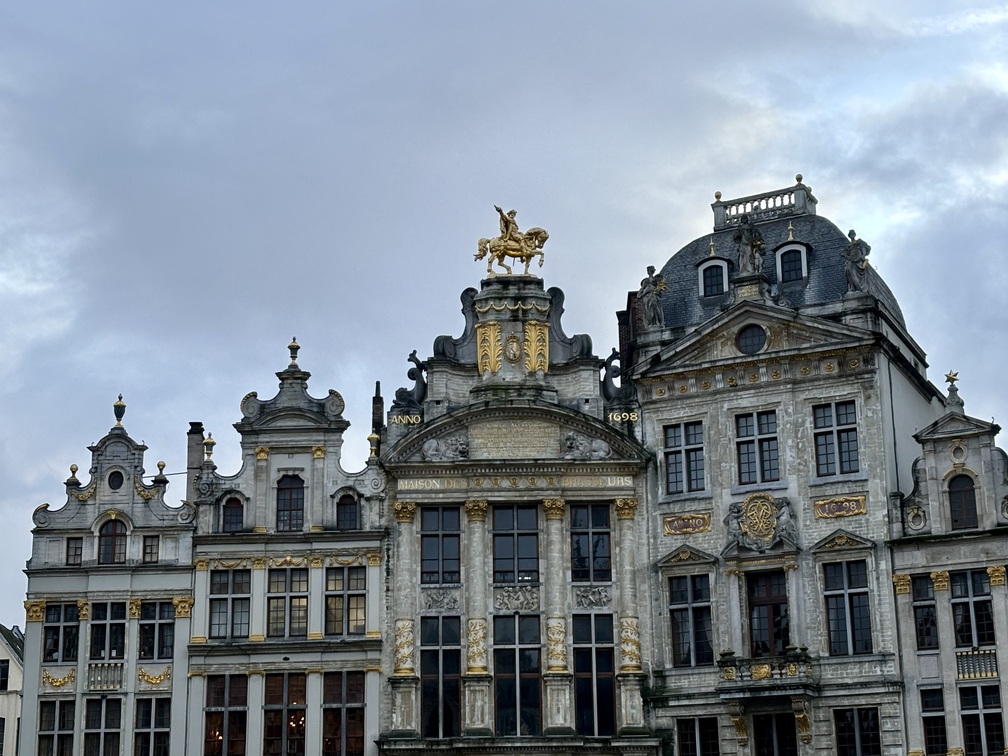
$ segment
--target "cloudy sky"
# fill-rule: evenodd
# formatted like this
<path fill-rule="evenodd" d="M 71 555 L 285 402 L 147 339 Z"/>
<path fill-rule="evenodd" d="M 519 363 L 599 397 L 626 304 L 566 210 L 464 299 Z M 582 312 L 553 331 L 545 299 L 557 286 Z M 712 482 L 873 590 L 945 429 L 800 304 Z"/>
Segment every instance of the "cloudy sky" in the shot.
<path fill-rule="evenodd" d="M 0 9 L 0 478 L 0 515 L 7 527 L 0 559 L 0 623 L 23 625 L 24 564 L 30 553 L 31 512 L 43 501 L 61 507 L 70 463 L 88 470 L 90 445 L 113 425 L 112 403 L 121 391 L 127 403 L 126 429 L 148 445 L 147 471 L 163 458 L 170 473 L 183 470 L 187 422 L 200 419 L 219 441 L 215 458 L 228 475 L 237 470 L 239 400 L 250 390 L 271 398 L 294 335 L 316 397 L 335 387 L 348 400 L 344 468 L 363 467 L 374 381 L 381 380 L 386 401 L 405 380 L 410 350 L 429 356 L 435 335 L 461 332 L 458 294 L 485 270 L 471 259 L 477 238 L 498 233 L 494 204 L 517 208 L 520 227 L 543 226 L 550 234 L 542 277 L 567 291 L 565 330 L 590 333 L 603 357 L 616 344 L 615 312 L 645 273 L 713 225 L 709 204 L 718 189 L 728 198 L 789 186 L 800 171 L 819 199 L 819 212 L 872 244 L 871 259 L 901 302 L 910 330 L 929 354 L 932 381 L 956 368 L 967 413 L 1008 422 L 1003 383 L 1008 301 L 1008 5 L 947 1 L 745 2 L 380 2 L 18 3 Z M 170 502 L 184 496 L 183 477 L 173 477 Z"/>

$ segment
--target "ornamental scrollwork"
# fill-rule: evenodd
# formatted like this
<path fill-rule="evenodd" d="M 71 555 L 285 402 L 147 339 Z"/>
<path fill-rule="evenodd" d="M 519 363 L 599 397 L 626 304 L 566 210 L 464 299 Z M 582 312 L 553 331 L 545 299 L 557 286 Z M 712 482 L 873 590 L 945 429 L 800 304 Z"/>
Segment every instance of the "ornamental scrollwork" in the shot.
<path fill-rule="evenodd" d="M 638 506 L 638 500 L 635 498 L 617 498 L 615 501 L 615 506 L 617 518 L 621 520 L 630 520 L 634 519 Z"/>
<path fill-rule="evenodd" d="M 936 591 L 948 591 L 950 588 L 950 582 L 949 573 L 946 571 L 937 571 L 929 573 L 933 584 L 933 589 Z"/>
<path fill-rule="evenodd" d="M 45 612 L 46 602 L 39 600 L 35 600 L 33 601 L 25 601 L 24 606 L 26 613 L 26 620 L 29 622 L 39 622 L 43 621 Z"/>
<path fill-rule="evenodd" d="M 76 669 L 70 668 L 64 677 L 53 677 L 46 668 L 42 670 L 42 682 L 52 687 L 63 687 L 74 681 L 76 677 Z"/>
<path fill-rule="evenodd" d="M 619 630 L 621 654 L 622 661 L 621 666 L 621 671 L 635 672 L 640 671 L 642 662 L 639 626 L 639 620 L 633 617 L 619 619 Z"/>
<path fill-rule="evenodd" d="M 394 671 L 396 675 L 411 675 L 415 668 L 413 659 L 415 642 L 414 622 L 411 618 L 405 620 L 397 620 L 395 624 L 394 643 L 394 652 L 395 656 Z"/>
<path fill-rule="evenodd" d="M 487 673 L 487 619 L 469 619 L 467 623 L 467 672 L 472 673 Z"/>
<path fill-rule="evenodd" d="M 545 511 L 546 517 L 549 520 L 564 519 L 566 501 L 562 498 L 548 498 L 543 500 L 543 507 Z"/>
<path fill-rule="evenodd" d="M 1004 565 L 987 566 L 987 571 L 991 586 L 1002 586 L 1006 585 L 1006 569 Z"/>
<path fill-rule="evenodd" d="M 561 617 L 552 617 L 547 619 L 546 628 L 547 650 L 547 670 L 553 672 L 567 671 L 566 638 L 566 626 L 565 619 Z"/>
<path fill-rule="evenodd" d="M 151 685 L 159 685 L 172 677 L 172 670 L 171 666 L 167 666 L 162 672 L 156 675 L 150 674 L 142 667 L 138 667 L 138 680 L 145 682 Z"/>
<path fill-rule="evenodd" d="M 194 602 L 194 598 L 190 596 L 180 596 L 172 598 L 172 602 L 175 609 L 175 616 L 177 619 L 186 618 L 191 618 L 191 613 Z"/>
<path fill-rule="evenodd" d="M 470 499 L 465 502 L 465 509 L 468 520 L 474 522 L 478 521 L 482 522 L 486 520 L 488 501 L 481 499 Z"/>
<path fill-rule="evenodd" d="M 895 574 L 892 579 L 894 586 L 895 593 L 899 595 L 902 594 L 909 594 L 911 591 L 911 576 L 907 574 Z"/>
<path fill-rule="evenodd" d="M 393 505 L 393 509 L 395 516 L 397 522 L 404 523 L 409 523 L 414 522 L 416 511 L 416 503 L 411 501 L 406 501 L 396 500 Z"/>

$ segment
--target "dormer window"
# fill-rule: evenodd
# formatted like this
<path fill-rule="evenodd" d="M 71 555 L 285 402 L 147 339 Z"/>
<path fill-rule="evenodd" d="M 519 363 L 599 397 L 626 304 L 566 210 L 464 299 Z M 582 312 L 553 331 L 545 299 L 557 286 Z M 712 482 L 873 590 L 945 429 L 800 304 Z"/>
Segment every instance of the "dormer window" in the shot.
<path fill-rule="evenodd" d="M 702 297 L 715 297 L 726 293 L 728 276 L 727 272 L 727 261 L 720 259 L 713 259 L 704 262 L 699 269 L 699 286 Z"/>
<path fill-rule="evenodd" d="M 285 475 L 278 481 L 277 494 L 277 531 L 299 531 L 303 529 L 304 519 L 304 481 L 296 475 Z"/>
<path fill-rule="evenodd" d="M 951 479 L 948 486 L 951 523 L 952 530 L 978 529 L 978 520 L 974 482 L 972 478 L 966 475 L 957 475 Z"/>
<path fill-rule="evenodd" d="M 808 276 L 807 253 L 806 245 L 798 243 L 789 243 L 776 250 L 777 281 L 781 284 L 798 283 L 806 280 Z"/>
<path fill-rule="evenodd" d="M 110 520 L 102 525 L 99 530 L 98 546 L 99 544 L 98 560 L 99 564 L 123 564 L 126 560 L 127 529 L 125 524 L 118 520 Z"/>
<path fill-rule="evenodd" d="M 230 497 L 225 503 L 222 509 L 222 513 L 221 528 L 223 532 L 240 532 L 243 527 L 243 505 L 240 499 L 236 497 Z"/>
<path fill-rule="evenodd" d="M 338 499 L 336 511 L 337 529 L 342 531 L 349 530 L 355 530 L 359 528 L 359 519 L 358 504 L 356 499 L 353 495 L 347 494 L 342 496 Z"/>

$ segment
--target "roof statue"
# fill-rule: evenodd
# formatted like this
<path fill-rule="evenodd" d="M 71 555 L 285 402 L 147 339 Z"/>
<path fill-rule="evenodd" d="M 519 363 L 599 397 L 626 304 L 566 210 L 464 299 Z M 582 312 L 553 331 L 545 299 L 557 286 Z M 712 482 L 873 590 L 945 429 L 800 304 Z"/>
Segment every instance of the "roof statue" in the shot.
<path fill-rule="evenodd" d="M 664 327 L 664 313 L 659 299 L 661 294 L 667 287 L 665 280 L 661 275 L 655 275 L 655 266 L 647 266 L 647 277 L 641 281 L 641 286 L 636 297 L 640 303 L 645 328 L 659 328 Z"/>
<path fill-rule="evenodd" d="M 764 246 L 762 235 L 759 230 L 755 228 L 748 214 L 742 216 L 738 227 L 733 236 L 734 241 L 738 247 L 738 270 L 741 275 L 761 274 L 763 262 Z"/>
<path fill-rule="evenodd" d="M 845 274 L 849 292 L 860 291 L 866 291 L 867 287 L 865 269 L 868 265 L 867 258 L 871 248 L 865 241 L 856 237 L 855 229 L 851 229 L 848 234 L 850 242 L 842 253 L 845 260 Z"/>
<path fill-rule="evenodd" d="M 524 232 L 520 232 L 515 217 L 517 212 L 513 209 L 506 213 L 498 206 L 494 206 L 500 217 L 500 236 L 491 239 L 481 238 L 478 242 L 478 251 L 474 256 L 477 261 L 488 257 L 487 273 L 489 278 L 497 274 L 491 269 L 495 261 L 508 275 L 512 274 L 512 269 L 505 261 L 506 256 L 525 263 L 524 275 L 530 275 L 529 270 L 531 261 L 535 256 L 539 256 L 539 266 L 543 266 L 544 258 L 543 247 L 549 236 L 544 229 L 536 227 L 531 228 Z"/>

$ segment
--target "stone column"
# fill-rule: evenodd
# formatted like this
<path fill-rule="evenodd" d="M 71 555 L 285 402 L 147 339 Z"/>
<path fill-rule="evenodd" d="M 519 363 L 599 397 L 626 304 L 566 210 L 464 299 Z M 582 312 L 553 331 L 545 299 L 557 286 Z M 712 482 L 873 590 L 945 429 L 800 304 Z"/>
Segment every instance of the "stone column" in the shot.
<path fill-rule="evenodd" d="M 389 681 L 392 689 L 393 698 L 392 713 L 392 733 L 400 736 L 415 737 L 418 732 L 418 712 L 417 699 L 419 679 L 416 672 L 415 657 L 415 636 L 418 564 L 417 559 L 416 502 L 396 501 L 393 506 L 397 524 L 396 543 L 398 558 L 394 578 L 394 601 L 395 611 L 393 653 L 394 657 L 393 674 Z"/>
<path fill-rule="evenodd" d="M 1008 588 L 1006 588 L 1006 569 L 1004 565 L 988 566 L 986 570 L 988 574 L 990 583 L 992 600 L 992 608 L 995 628 L 1008 626 Z M 1008 691 L 1004 685 L 1000 686 L 1002 712 L 1008 707 L 1005 703 L 1008 699 Z M 999 655 L 1005 651 L 1005 645 L 1003 639 L 1000 644 Z"/>
<path fill-rule="evenodd" d="M 618 498 L 615 502 L 618 525 L 619 570 L 617 581 L 619 592 L 617 603 L 619 619 L 620 666 L 618 676 L 620 696 L 618 725 L 620 735 L 646 733 L 641 692 L 643 677 L 639 616 L 637 612 L 637 584 L 636 561 L 639 545 L 637 537 L 635 516 L 638 506 L 637 498 Z"/>
<path fill-rule="evenodd" d="M 488 587 L 486 533 L 487 500 L 467 500 L 465 504 L 466 520 L 466 537 L 464 605 L 466 617 L 466 669 L 463 678 L 463 718 L 462 729 L 464 734 L 484 736 L 493 734 L 490 703 L 492 678 L 489 673 L 488 656 Z"/>
<path fill-rule="evenodd" d="M 266 636 L 266 591 L 267 587 L 266 572 L 266 559 L 261 557 L 252 558 L 252 567 L 250 579 L 251 584 L 249 641 L 256 642 L 264 641 Z"/>
<path fill-rule="evenodd" d="M 310 668 L 305 670 L 306 674 L 306 704 L 307 712 L 318 712 L 322 711 L 323 685 L 323 670 L 319 668 Z M 322 750 L 322 742 L 323 738 L 321 717 L 308 715 L 305 724 L 305 754 L 320 754 Z"/>
<path fill-rule="evenodd" d="M 729 616 L 737 621 L 728 621 L 728 648 L 740 657 L 747 657 L 751 651 L 744 635 L 744 619 L 747 609 L 742 599 L 743 591 L 742 583 L 744 578 L 741 570 L 730 568 L 724 570 L 727 579 Z"/>
<path fill-rule="evenodd" d="M 256 447 L 255 452 L 255 462 L 254 482 L 255 490 L 253 531 L 259 533 L 267 532 L 269 525 L 267 514 L 269 510 L 268 504 L 273 491 L 273 487 L 269 472 L 269 447 Z"/>
<path fill-rule="evenodd" d="M 365 636 L 371 638 L 381 638 L 382 634 L 380 628 L 380 609 L 383 592 L 378 589 L 381 584 L 381 575 L 382 553 L 378 551 L 367 554 L 366 584 L 368 588 L 366 598 L 366 613 Z"/>
<path fill-rule="evenodd" d="M 943 694 L 947 706 L 954 706 L 958 696 L 955 684 L 957 678 L 954 625 L 950 599 L 950 579 L 948 571 L 935 571 L 930 573 L 934 593 L 937 625 L 942 651 L 939 656 L 941 671 L 941 676 L 944 681 Z M 962 750 L 963 740 L 960 717 L 946 717 L 946 732 L 949 751 Z M 945 650 L 951 648 L 951 652 Z"/>
<path fill-rule="evenodd" d="M 209 559 L 195 559 L 194 564 L 194 595 L 196 602 L 192 607 L 190 625 L 190 643 L 205 643 L 209 634 L 209 620 L 208 615 L 209 611 Z M 175 639 L 186 637 L 179 632 L 178 623 L 176 626 Z M 176 604 L 176 617 L 178 617 L 178 608 Z"/>
<path fill-rule="evenodd" d="M 567 586 L 568 563 L 564 541 L 564 521 L 567 513 L 565 500 L 561 498 L 543 499 L 546 522 L 544 597 L 546 617 L 546 635 L 547 665 L 544 677 L 545 696 L 544 717 L 544 735 L 568 735 L 574 733 L 573 720 L 572 675 L 569 668 L 567 655 L 568 627 L 565 597 Z"/>
<path fill-rule="evenodd" d="M 325 573 L 324 558 L 320 556 L 311 556 L 309 560 L 309 595 L 308 608 L 309 612 L 307 636 L 307 640 L 320 640 L 324 638 L 325 586 Z"/>
<path fill-rule="evenodd" d="M 805 603 L 802 599 L 803 594 L 797 563 L 783 563 L 782 568 L 785 573 L 786 587 L 788 599 L 789 627 L 789 644 L 798 647 L 809 647 L 813 645 L 806 635 L 808 629 L 805 617 Z"/>
<path fill-rule="evenodd" d="M 321 445 L 313 447 L 311 474 L 309 485 L 310 495 L 310 504 L 306 523 L 309 531 L 324 531 L 324 502 L 326 493 L 325 476 L 325 465 L 326 447 Z"/>
<path fill-rule="evenodd" d="M 263 741 L 263 726 L 264 722 L 262 714 L 264 704 L 265 682 L 263 669 L 250 669 L 248 676 L 247 706 L 248 714 L 246 725 L 246 742 L 247 752 L 257 753 L 261 752 Z M 195 721 L 201 721 L 198 715 Z"/>
<path fill-rule="evenodd" d="M 188 678 L 180 674 L 174 677 L 182 679 L 184 685 L 188 684 L 188 696 L 181 694 L 172 696 L 171 711 L 171 721 L 177 724 L 175 730 L 170 739 L 172 754 L 202 753 L 204 746 L 204 711 L 206 692 L 206 672 L 192 672 Z M 191 723 L 189 727 L 179 725 L 184 722 Z M 184 739 L 188 734 L 188 742 Z"/>

